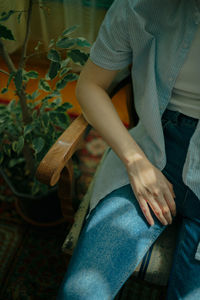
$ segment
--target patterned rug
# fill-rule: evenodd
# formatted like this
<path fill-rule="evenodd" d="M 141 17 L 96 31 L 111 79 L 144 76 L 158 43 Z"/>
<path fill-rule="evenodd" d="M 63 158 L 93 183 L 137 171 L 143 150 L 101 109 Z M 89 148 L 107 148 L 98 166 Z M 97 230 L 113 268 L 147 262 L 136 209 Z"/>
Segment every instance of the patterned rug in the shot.
<path fill-rule="evenodd" d="M 59 286 L 66 270 L 67 264 L 66 259 L 61 251 L 61 246 L 70 227 L 70 225 L 66 223 L 49 228 L 41 228 L 33 226 L 25 222 L 16 212 L 14 204 L 14 197 L 2 179 L 0 179 L 0 276 L 0 300 L 55 300 Z M 105 149 L 106 145 L 98 134 L 92 129 L 87 137 L 85 145 L 83 149 L 79 151 L 78 156 L 80 163 L 81 176 L 79 177 L 76 188 L 76 196 L 78 200 L 82 199 L 92 179 L 93 175 Z M 117 295 L 116 300 L 127 300 L 131 299 L 138 300 L 153 300 L 164 299 L 162 288 L 161 290 L 148 283 L 145 284 L 138 279 L 130 277 Z"/>

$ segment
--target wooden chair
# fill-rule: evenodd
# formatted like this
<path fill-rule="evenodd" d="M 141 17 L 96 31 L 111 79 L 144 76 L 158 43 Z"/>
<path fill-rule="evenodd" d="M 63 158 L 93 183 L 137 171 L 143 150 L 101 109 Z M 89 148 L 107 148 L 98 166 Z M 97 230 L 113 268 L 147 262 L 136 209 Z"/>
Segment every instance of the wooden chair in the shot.
<path fill-rule="evenodd" d="M 73 224 L 70 231 L 67 236 L 62 247 L 63 252 L 70 256 L 72 255 L 74 247 L 75 247 L 86 215 L 88 210 L 90 200 L 90 196 L 96 176 L 98 176 L 98 170 L 106 157 L 107 153 L 104 154 L 97 170 L 86 194 L 80 204 L 76 214 L 73 209 L 72 198 L 74 181 L 73 176 L 72 156 L 78 148 L 79 150 L 84 138 L 91 127 L 84 118 L 83 115 L 79 115 L 60 137 L 52 147 L 41 162 L 37 171 L 37 178 L 41 181 L 51 186 L 55 185 L 58 181 L 58 191 L 64 218 Z M 157 286 L 162 286 L 166 288 L 170 271 L 177 232 L 177 222 L 175 222 L 167 228 L 149 250 L 133 274 L 138 277 Z M 111 97 L 122 88 L 127 87 L 127 105 L 129 113 L 130 123 L 130 127 L 136 124 L 138 118 L 134 108 L 132 87 L 130 73 L 125 70 L 124 72 L 120 73 L 108 90 Z"/>

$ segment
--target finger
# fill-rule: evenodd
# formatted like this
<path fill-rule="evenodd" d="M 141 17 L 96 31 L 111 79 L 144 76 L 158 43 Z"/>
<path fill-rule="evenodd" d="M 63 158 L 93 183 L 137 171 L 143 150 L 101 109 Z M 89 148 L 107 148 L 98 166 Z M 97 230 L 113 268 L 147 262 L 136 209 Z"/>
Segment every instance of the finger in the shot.
<path fill-rule="evenodd" d="M 155 200 L 153 196 L 149 195 L 148 198 L 148 203 L 153 211 L 158 220 L 164 225 L 168 225 L 168 221 L 167 220 L 163 215 L 163 213 L 161 209 L 159 203 L 158 205 L 157 200 Z"/>
<path fill-rule="evenodd" d="M 142 196 L 141 196 L 137 198 L 138 202 L 143 213 L 148 223 L 152 226 L 154 225 L 154 221 L 152 216 L 150 212 L 150 210 L 146 201 Z"/>
<path fill-rule="evenodd" d="M 158 205 L 159 205 L 163 215 L 166 220 L 167 220 L 168 224 L 171 224 L 172 222 L 172 217 L 170 209 L 167 202 L 166 201 L 164 196 L 162 195 L 161 195 L 158 200 Z M 170 195 L 170 192 L 169 193 Z"/>
<path fill-rule="evenodd" d="M 176 196 L 174 191 L 173 186 L 171 183 L 170 181 L 169 183 L 169 181 L 165 176 L 166 182 L 169 188 L 171 193 L 172 193 L 173 198 L 177 197 Z"/>
<path fill-rule="evenodd" d="M 164 195 L 165 201 L 166 201 L 173 216 L 176 216 L 176 204 L 174 200 L 174 199 L 169 191 L 165 191 Z"/>

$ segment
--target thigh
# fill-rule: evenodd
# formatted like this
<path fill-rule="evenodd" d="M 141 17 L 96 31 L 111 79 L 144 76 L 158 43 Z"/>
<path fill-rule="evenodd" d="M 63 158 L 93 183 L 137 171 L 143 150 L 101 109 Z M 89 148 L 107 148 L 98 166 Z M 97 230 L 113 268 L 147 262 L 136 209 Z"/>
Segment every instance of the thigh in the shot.
<path fill-rule="evenodd" d="M 197 256 L 197 248 L 199 244 L 200 240 L 200 223 L 196 220 L 187 217 L 183 217 L 181 222 L 180 229 L 173 261 L 173 265 L 171 271 L 169 280 L 167 296 L 166 300 L 200 300 L 200 260 Z"/>
<path fill-rule="evenodd" d="M 71 260 L 68 270 L 61 287 L 59 299 L 113 299 L 123 284 L 132 273 L 152 244 L 165 228 L 154 216 L 155 226 L 150 226 L 143 215 L 131 188 L 129 184 L 116 190 L 104 198 L 91 213 L 81 233 L 78 243 Z"/>

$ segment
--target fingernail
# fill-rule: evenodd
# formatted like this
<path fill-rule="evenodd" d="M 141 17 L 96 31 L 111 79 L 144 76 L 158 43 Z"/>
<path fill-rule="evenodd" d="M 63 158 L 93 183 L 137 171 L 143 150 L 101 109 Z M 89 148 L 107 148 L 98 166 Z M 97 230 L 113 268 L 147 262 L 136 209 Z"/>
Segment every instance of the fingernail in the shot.
<path fill-rule="evenodd" d="M 165 220 L 164 225 L 167 226 L 168 224 L 167 220 L 166 222 Z"/>
<path fill-rule="evenodd" d="M 152 226 L 154 225 L 154 221 L 153 220 L 149 220 L 149 225 Z"/>

